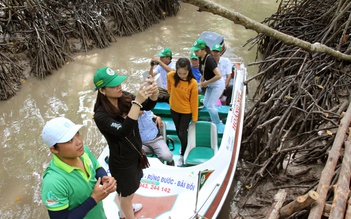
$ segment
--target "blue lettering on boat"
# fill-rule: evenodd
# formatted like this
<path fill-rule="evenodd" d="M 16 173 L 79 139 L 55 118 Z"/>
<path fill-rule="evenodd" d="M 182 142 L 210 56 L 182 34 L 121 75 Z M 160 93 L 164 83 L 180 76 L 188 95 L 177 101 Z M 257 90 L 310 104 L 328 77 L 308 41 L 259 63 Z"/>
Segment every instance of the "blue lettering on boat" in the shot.
<path fill-rule="evenodd" d="M 157 176 L 153 174 L 148 174 L 147 179 L 155 181 L 160 181 L 160 176 Z"/>
<path fill-rule="evenodd" d="M 167 184 L 173 184 L 174 183 L 174 179 L 173 179 L 170 177 L 164 178 L 166 177 L 162 177 L 161 180 L 161 182 L 163 182 Z"/>

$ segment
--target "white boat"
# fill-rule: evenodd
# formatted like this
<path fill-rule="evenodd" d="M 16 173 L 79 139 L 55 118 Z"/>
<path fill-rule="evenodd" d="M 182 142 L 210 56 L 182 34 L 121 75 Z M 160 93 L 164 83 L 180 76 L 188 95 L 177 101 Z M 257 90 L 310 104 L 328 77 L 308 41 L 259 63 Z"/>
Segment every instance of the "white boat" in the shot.
<path fill-rule="evenodd" d="M 140 187 L 136 192 L 133 201 L 135 203 L 143 203 L 143 208 L 134 214 L 138 218 L 177 219 L 196 218 L 216 218 L 218 215 L 225 201 L 234 178 L 240 149 L 245 107 L 246 87 L 244 83 L 247 73 L 246 67 L 241 59 L 232 60 L 236 68 L 231 104 L 228 106 L 219 106 L 220 113 L 225 123 L 215 127 L 212 132 L 198 137 L 207 138 L 212 135 L 213 138 L 217 138 L 216 150 L 213 150 L 213 156 L 203 163 L 195 165 L 187 163 L 189 165 L 183 167 L 169 166 L 162 163 L 155 157 L 149 157 L 150 167 L 144 170 L 144 175 L 141 180 Z M 166 136 L 174 140 L 174 148 L 173 152 L 175 162 L 179 159 L 179 141 L 175 134 L 171 119 L 166 118 L 168 109 L 166 103 L 157 103 L 155 110 L 155 114 L 162 117 L 166 124 Z M 118 214 L 119 208 L 117 203 L 117 197 L 116 193 L 111 193 L 103 202 L 106 215 L 108 219 L 118 218 Z M 109 154 L 109 150 L 107 146 L 99 157 L 100 164 L 109 172 L 108 164 L 104 160 Z M 199 118 L 202 118 L 208 115 L 206 108 L 200 109 Z M 190 150 L 189 145 L 183 159 L 185 159 Z M 191 138 L 195 138 L 195 134 L 189 134 Z M 193 132 L 189 128 L 189 133 Z M 166 113 L 162 114 L 163 109 Z"/>

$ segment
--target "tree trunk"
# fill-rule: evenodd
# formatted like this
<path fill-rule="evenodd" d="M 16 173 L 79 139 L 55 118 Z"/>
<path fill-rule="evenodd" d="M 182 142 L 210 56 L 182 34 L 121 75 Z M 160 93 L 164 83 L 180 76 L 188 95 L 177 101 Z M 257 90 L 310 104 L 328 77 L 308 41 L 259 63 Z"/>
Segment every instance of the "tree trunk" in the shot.
<path fill-rule="evenodd" d="M 318 203 L 312 207 L 308 219 L 321 218 L 325 204 L 326 198 L 327 198 L 328 188 L 330 185 L 340 153 L 341 148 L 345 139 L 346 133 L 350 124 L 351 120 L 351 102 L 344 116 L 341 120 L 340 124 L 331 149 L 329 153 L 327 162 L 322 172 L 319 184 L 318 185 L 317 192 L 320 196 L 316 203 Z"/>
<path fill-rule="evenodd" d="M 350 173 L 351 165 L 351 143 L 350 141 L 346 141 L 344 145 L 345 145 L 345 150 L 341 168 L 339 176 L 338 181 L 334 188 L 334 198 L 330 214 L 330 218 L 344 218 L 344 216 L 347 204 L 347 199 L 350 191 L 349 187 L 350 183 L 351 171 Z M 351 135 L 350 133 L 349 138 Z"/>
<path fill-rule="evenodd" d="M 281 218 L 285 218 L 291 215 L 296 212 L 300 211 L 311 206 L 311 204 L 318 200 L 319 196 L 317 192 L 313 191 L 309 191 L 307 194 L 300 196 L 297 199 L 282 207 L 279 212 Z"/>
<path fill-rule="evenodd" d="M 271 208 L 267 215 L 266 219 L 279 219 L 279 210 L 282 206 L 286 198 L 287 194 L 285 190 L 284 189 L 280 189 L 276 195 L 274 197 L 274 203 L 273 203 Z"/>
<path fill-rule="evenodd" d="M 233 10 L 229 10 L 217 4 L 211 2 L 207 0 L 183 0 L 183 2 L 192 4 L 199 7 L 199 11 L 206 11 L 221 16 L 230 20 L 237 24 L 244 26 L 245 28 L 253 30 L 257 32 L 281 41 L 286 44 L 290 45 L 294 45 L 312 53 L 313 52 L 319 52 L 324 53 L 341 60 L 351 61 L 351 56 L 340 52 L 333 49 L 323 44 L 317 42 L 313 44 L 308 42 L 291 36 L 278 31 L 258 22 L 246 17 L 239 13 Z"/>
<path fill-rule="evenodd" d="M 348 200 L 347 209 L 345 215 L 345 219 L 351 219 L 351 198 L 350 196 Z"/>

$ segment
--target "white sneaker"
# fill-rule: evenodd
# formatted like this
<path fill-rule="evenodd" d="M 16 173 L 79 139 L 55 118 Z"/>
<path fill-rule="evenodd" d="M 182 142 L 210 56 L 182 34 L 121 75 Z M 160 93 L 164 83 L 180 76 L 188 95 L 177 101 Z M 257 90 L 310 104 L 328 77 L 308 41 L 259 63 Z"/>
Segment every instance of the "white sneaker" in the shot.
<path fill-rule="evenodd" d="M 183 156 L 180 156 L 180 157 L 177 164 L 178 167 L 182 167 L 183 165 Z"/>
<path fill-rule="evenodd" d="M 143 205 L 140 203 L 131 204 L 133 205 L 133 211 L 134 213 L 140 211 L 142 209 Z M 125 218 L 125 216 L 123 212 L 121 211 L 119 211 L 118 214 L 119 218 Z"/>

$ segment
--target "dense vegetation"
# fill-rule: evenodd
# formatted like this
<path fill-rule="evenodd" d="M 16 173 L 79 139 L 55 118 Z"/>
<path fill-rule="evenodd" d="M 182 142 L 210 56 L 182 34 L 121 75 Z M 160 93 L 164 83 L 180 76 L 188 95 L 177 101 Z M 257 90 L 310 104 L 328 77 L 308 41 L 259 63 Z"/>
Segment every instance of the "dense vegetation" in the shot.
<path fill-rule="evenodd" d="M 22 80 L 28 76 L 24 74 L 24 69 L 29 67 L 31 75 L 42 78 L 61 67 L 68 61 L 72 59 L 70 55 L 75 52 L 84 51 L 94 48 L 103 48 L 107 47 L 114 41 L 116 36 L 127 36 L 144 30 L 168 16 L 175 16 L 180 8 L 180 3 L 176 0 L 137 0 L 133 1 L 121 0 L 79 0 L 75 1 L 63 0 L 45 0 L 37 1 L 27 0 L 23 1 L 11 0 L 0 1 L 0 86 L 0 100 L 5 100 L 15 95 L 21 86 Z"/>
<path fill-rule="evenodd" d="M 255 104 L 245 115 L 245 119 L 242 152 L 249 166 L 245 185 L 250 188 L 249 195 L 253 192 L 255 187 L 264 179 L 269 178 L 276 185 L 285 184 L 290 179 L 294 184 L 291 188 L 304 184 L 302 194 L 306 193 L 311 190 L 316 190 L 319 181 L 318 177 L 306 182 L 306 172 L 300 176 L 290 176 L 279 177 L 278 174 L 286 171 L 290 166 L 314 164 L 326 164 L 328 153 L 332 146 L 341 120 L 350 102 L 351 76 L 351 69 L 350 62 L 341 60 L 323 53 L 312 53 L 293 45 L 287 44 L 262 34 L 249 41 L 254 45 L 258 45 L 258 51 L 262 56 L 262 61 L 253 64 L 259 65 L 259 73 L 246 82 L 256 79 L 260 82 L 253 96 Z M 351 55 L 351 2 L 347 0 L 302 0 L 296 1 L 282 0 L 278 11 L 262 23 L 274 29 L 311 43 L 318 42 L 344 54 Z M 341 166 L 328 174 L 333 174 L 333 182 L 336 182 Z M 305 212 L 294 218 L 304 218 L 309 214 Z M 332 201 L 333 195 L 331 190 L 327 198 Z"/>

